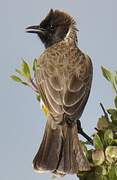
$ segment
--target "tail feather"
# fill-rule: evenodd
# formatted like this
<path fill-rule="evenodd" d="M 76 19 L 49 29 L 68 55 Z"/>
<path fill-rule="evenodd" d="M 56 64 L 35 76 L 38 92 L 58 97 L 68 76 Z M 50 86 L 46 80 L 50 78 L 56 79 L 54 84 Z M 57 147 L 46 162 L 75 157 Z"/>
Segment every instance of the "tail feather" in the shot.
<path fill-rule="evenodd" d="M 39 172 L 44 171 L 51 171 L 57 174 L 64 174 L 68 173 L 73 174 L 78 172 L 78 170 L 83 171 L 85 171 L 90 170 L 90 166 L 88 160 L 86 159 L 80 146 L 79 140 L 77 134 L 77 125 L 73 125 L 71 126 L 66 123 L 63 125 L 56 125 L 56 127 L 54 130 L 51 125 L 51 121 L 48 120 L 46 125 L 45 130 L 44 136 L 38 152 L 37 153 L 33 161 L 33 168 Z"/>
<path fill-rule="evenodd" d="M 51 129 L 50 124 L 47 122 L 44 135 L 43 139 L 38 152 L 37 153 L 33 161 L 33 165 L 34 169 L 39 171 L 43 170 L 43 171 L 47 170 L 54 171 L 56 169 L 58 161 L 59 161 L 59 154 L 61 147 L 61 142 L 62 140 L 60 136 L 59 129 Z"/>

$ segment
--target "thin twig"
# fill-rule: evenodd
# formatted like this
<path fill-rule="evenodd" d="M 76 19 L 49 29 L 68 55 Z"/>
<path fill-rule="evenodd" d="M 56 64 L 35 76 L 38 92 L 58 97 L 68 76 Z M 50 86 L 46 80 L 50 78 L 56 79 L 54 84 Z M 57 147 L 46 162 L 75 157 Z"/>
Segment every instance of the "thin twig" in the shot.
<path fill-rule="evenodd" d="M 87 138 L 88 143 L 89 141 L 91 145 L 92 144 L 93 146 L 93 139 L 92 141 L 91 137 L 88 136 L 83 130 L 81 126 L 81 124 L 80 120 L 77 120 L 77 125 L 78 133 L 82 135 L 86 140 Z"/>
<path fill-rule="evenodd" d="M 38 88 L 36 84 L 31 77 L 27 80 L 29 84 L 29 85 L 32 89 L 34 91 L 38 94 L 39 92 L 38 93 Z"/>
<path fill-rule="evenodd" d="M 109 122 L 109 118 L 108 114 L 105 109 L 102 103 L 100 103 L 100 105 L 103 111 L 105 117 Z"/>
<path fill-rule="evenodd" d="M 38 94 L 38 90 L 36 89 L 35 88 L 32 84 L 30 85 L 29 85 L 32 89 L 32 90 Z"/>
<path fill-rule="evenodd" d="M 37 90 L 38 90 L 38 88 L 36 84 L 36 82 L 35 84 L 32 78 L 29 79 L 29 80 L 33 87 Z"/>

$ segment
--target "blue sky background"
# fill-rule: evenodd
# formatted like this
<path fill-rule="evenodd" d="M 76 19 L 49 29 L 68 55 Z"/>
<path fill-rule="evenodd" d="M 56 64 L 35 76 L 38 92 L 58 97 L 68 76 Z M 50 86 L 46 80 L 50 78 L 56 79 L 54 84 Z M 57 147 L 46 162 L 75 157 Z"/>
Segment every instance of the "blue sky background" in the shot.
<path fill-rule="evenodd" d="M 0 126 L 0 180 L 38 180 L 42 178 L 46 180 L 51 179 L 52 175 L 50 173 L 44 174 L 38 174 L 33 172 L 31 164 L 32 164 L 32 160 L 37 150 L 43 135 L 43 129 L 45 125 L 45 118 L 43 114 L 40 110 L 34 94 L 30 89 L 22 86 L 10 80 L 9 76 L 14 72 L 15 68 L 19 67 L 22 57 L 26 58 L 31 65 L 33 59 L 40 55 L 44 48 L 42 44 L 35 35 L 27 34 L 25 32 L 25 27 L 39 23 L 46 15 L 50 9 L 50 8 L 63 10 L 72 15 L 76 20 L 79 31 L 78 35 L 79 43 L 79 47 L 90 56 L 93 62 L 94 70 L 93 86 L 88 103 L 81 119 L 84 129 L 91 135 L 96 124 L 98 118 L 102 113 L 99 103 L 101 101 L 107 107 L 113 106 L 113 102 L 112 98 L 114 94 L 111 88 L 101 75 L 100 67 L 103 65 L 113 71 L 117 70 L 117 9 L 117 0 L 92 0 L 88 1 L 84 0 L 61 0 L 57 1 L 53 0 L 19 0 L 5 0 L 1 2 L 0 11 L 0 26 L 1 24 L 0 33 L 0 87 Z M 69 176 L 64 177 L 65 180 L 73 180 L 78 179 L 74 176 Z"/>

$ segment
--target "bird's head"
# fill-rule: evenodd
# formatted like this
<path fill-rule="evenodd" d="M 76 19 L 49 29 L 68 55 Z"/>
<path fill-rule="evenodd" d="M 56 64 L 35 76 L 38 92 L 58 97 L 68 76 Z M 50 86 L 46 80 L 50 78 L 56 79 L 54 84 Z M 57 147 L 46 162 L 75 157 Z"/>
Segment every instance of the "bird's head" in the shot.
<path fill-rule="evenodd" d="M 58 11 L 60 10 L 55 10 L 55 11 L 51 9 L 47 16 L 45 18 L 39 25 L 31 26 L 30 26 L 26 28 L 26 32 L 31 33 L 36 33 L 44 44 L 46 48 L 64 39 L 66 36 L 70 28 L 70 27 L 74 27 L 75 30 L 75 22 L 72 17 L 67 14 L 64 12 Z"/>

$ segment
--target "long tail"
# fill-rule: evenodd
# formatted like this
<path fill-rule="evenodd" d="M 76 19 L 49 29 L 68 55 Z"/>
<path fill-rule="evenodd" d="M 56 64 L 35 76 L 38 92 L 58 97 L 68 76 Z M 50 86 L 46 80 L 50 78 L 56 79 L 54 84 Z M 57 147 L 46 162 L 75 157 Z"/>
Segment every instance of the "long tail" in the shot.
<path fill-rule="evenodd" d="M 73 174 L 78 172 L 78 170 L 82 171 L 86 171 L 90 170 L 90 166 L 88 160 L 86 159 L 80 146 L 79 140 L 77 134 L 77 125 L 73 125 L 71 126 L 66 123 L 63 125 L 56 125 L 56 129 L 55 127 L 53 130 L 51 121 L 48 120 L 45 129 L 45 131 L 42 142 L 40 146 L 39 150 L 36 155 L 33 161 L 33 165 L 34 169 L 35 170 L 39 172 L 47 171 L 51 171 L 54 173 L 63 175 L 66 174 Z"/>

